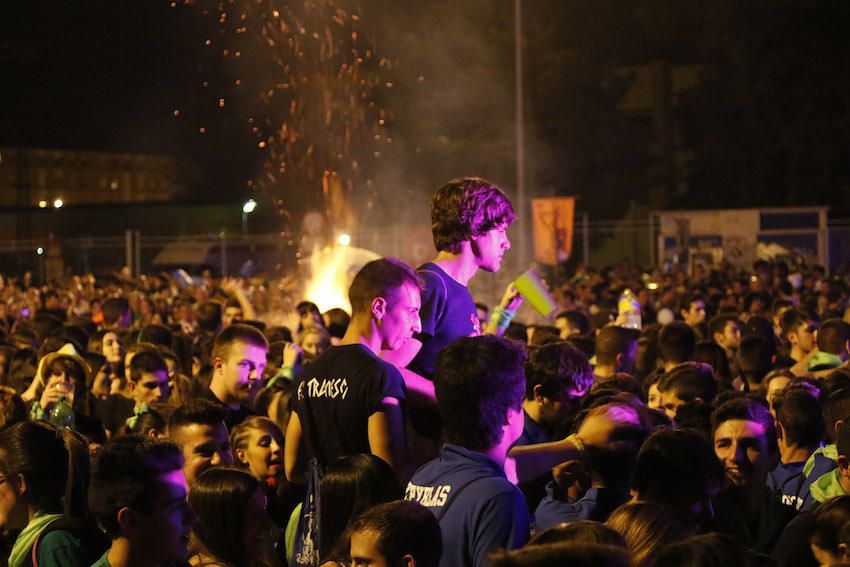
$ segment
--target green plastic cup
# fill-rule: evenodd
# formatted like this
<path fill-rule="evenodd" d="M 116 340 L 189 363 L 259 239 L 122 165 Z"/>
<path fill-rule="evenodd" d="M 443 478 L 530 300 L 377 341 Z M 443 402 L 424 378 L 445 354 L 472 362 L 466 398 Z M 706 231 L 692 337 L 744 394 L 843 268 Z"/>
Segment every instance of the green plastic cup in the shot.
<path fill-rule="evenodd" d="M 531 306 L 545 318 L 549 318 L 557 309 L 557 304 L 539 277 L 533 269 L 529 269 L 518 277 L 512 284 L 515 289 L 528 301 Z"/>

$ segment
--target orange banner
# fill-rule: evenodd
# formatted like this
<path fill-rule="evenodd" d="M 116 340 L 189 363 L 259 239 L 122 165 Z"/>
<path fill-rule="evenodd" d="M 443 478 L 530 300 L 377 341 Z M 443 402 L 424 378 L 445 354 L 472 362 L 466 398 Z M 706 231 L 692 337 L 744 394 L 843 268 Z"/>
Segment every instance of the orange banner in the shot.
<path fill-rule="evenodd" d="M 573 240 L 574 214 L 575 197 L 558 197 L 556 198 L 540 198 L 532 199 L 533 232 L 535 257 L 538 262 L 553 265 L 566 261 L 571 256 Z"/>

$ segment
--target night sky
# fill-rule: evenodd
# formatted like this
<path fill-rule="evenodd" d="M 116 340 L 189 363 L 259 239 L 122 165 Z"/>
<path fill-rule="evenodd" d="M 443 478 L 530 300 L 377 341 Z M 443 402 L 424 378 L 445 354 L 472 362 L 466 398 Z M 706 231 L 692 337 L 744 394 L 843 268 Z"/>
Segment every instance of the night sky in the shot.
<path fill-rule="evenodd" d="M 0 89 L 0 104 L 5 118 L 0 123 L 0 146 L 16 146 L 166 154 L 177 157 L 189 182 L 183 200 L 238 200 L 252 169 L 251 141 L 238 138 L 247 134 L 242 129 L 220 132 L 218 137 L 199 137 L 197 124 L 174 117 L 174 109 L 193 105 L 203 93 L 198 86 L 202 71 L 192 57 L 199 38 L 187 34 L 181 19 L 167 1 L 105 1 L 20 3 L 8 6 L 0 27 L 0 50 L 5 88 Z"/>
<path fill-rule="evenodd" d="M 185 88 L 180 79 L 180 54 L 186 38 L 181 38 L 167 3 L 120 1 L 31 2 L 6 4 L 0 30 L 0 53 L 5 87 L 0 92 L 4 117 L 0 124 L 0 144 L 11 145 L 168 153 L 178 151 L 183 133 L 179 123 L 171 119 L 171 111 Z"/>
<path fill-rule="evenodd" d="M 627 211 L 629 201 L 640 205 L 656 194 L 668 206 L 737 206 L 827 204 L 850 213 L 850 77 L 848 34 L 850 7 L 843 1 L 713 2 L 527 0 L 526 4 L 526 76 L 529 188 L 542 194 L 575 194 L 590 213 L 617 218 Z M 231 40 L 215 37 L 217 3 L 201 1 L 173 8 L 167 0 L 9 2 L 0 21 L 0 66 L 2 70 L 0 146 L 50 147 L 174 154 L 182 162 L 190 198 L 237 199 L 248 193 L 247 180 L 260 178 L 264 156 L 244 119 L 251 112 L 249 96 L 218 109 L 216 88 L 243 73 L 247 88 L 275 78 L 275 67 L 262 67 L 258 56 L 236 68 L 217 60 L 202 48 L 205 37 L 214 37 L 217 49 Z M 395 217 L 398 204 L 424 201 L 435 186 L 451 176 L 474 174 L 488 176 L 511 191 L 515 184 L 513 132 L 513 1 L 471 0 L 462 3 L 372 0 L 362 4 L 358 29 L 393 66 L 380 69 L 381 79 L 394 85 L 371 93 L 387 113 L 384 138 L 394 138 L 373 164 L 364 164 L 354 189 L 358 201 L 381 200 Z M 676 157 L 658 156 L 656 133 L 647 118 L 621 115 L 616 108 L 629 86 L 612 80 L 620 67 L 653 63 L 700 65 L 702 85 L 679 99 L 674 110 Z M 283 184 L 288 199 L 317 188 Z M 238 1 L 227 7 L 231 17 L 238 12 Z"/>

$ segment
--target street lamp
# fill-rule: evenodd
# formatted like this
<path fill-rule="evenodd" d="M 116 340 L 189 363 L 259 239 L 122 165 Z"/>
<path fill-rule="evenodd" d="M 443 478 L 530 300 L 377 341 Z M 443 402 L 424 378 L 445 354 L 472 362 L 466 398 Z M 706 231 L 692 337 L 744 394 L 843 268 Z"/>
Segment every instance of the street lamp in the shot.
<path fill-rule="evenodd" d="M 45 251 L 44 247 L 40 246 L 36 248 L 37 260 L 37 266 L 39 282 L 44 282 L 46 269 L 45 262 Z"/>
<path fill-rule="evenodd" d="M 247 223 L 248 215 L 254 211 L 257 206 L 257 202 L 252 198 L 251 198 L 245 202 L 242 207 L 242 233 L 246 235 L 247 229 Z"/>

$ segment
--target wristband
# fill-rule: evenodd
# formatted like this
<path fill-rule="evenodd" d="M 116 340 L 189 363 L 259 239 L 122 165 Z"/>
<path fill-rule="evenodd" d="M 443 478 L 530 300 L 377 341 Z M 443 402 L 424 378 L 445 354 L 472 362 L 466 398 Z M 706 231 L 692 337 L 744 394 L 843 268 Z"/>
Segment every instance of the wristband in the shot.
<path fill-rule="evenodd" d="M 491 320 L 497 329 L 503 330 L 507 329 L 510 323 L 516 314 L 516 311 L 506 309 L 500 306 L 496 306 L 491 313 Z"/>
<path fill-rule="evenodd" d="M 574 433 L 570 435 L 565 439 L 576 447 L 580 452 L 585 453 L 585 445 L 583 441 L 577 436 L 578 435 Z"/>

